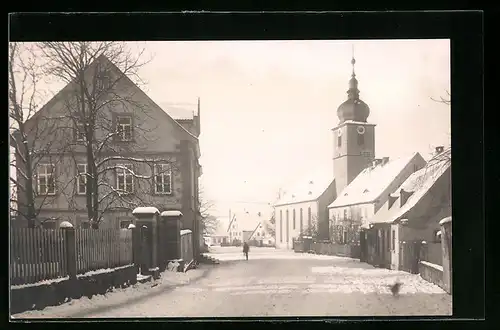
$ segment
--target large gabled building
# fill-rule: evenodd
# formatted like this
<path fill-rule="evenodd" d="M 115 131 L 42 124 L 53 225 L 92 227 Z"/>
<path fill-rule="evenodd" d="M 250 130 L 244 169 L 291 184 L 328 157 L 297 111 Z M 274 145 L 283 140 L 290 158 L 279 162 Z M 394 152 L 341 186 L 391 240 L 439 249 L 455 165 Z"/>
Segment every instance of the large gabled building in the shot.
<path fill-rule="evenodd" d="M 101 149 L 93 151 L 101 174 L 98 181 L 101 220 L 99 228 L 115 228 L 126 227 L 134 218 L 131 211 L 137 206 L 155 206 L 161 210 L 180 210 L 183 214 L 183 227 L 196 233 L 192 244 L 199 245 L 198 180 L 201 173 L 199 136 L 201 131 L 199 101 L 197 115 L 177 121 L 169 115 L 168 109 L 162 109 L 116 66 L 104 56 L 100 56 L 84 70 L 84 77 L 92 83 L 94 90 L 102 91 L 102 100 L 106 100 L 98 110 L 94 138 Z M 82 133 L 86 124 L 80 121 L 79 110 L 75 99 L 80 87 L 74 82 L 70 82 L 25 123 L 29 132 L 41 131 L 48 125 L 52 129 L 45 135 L 36 136 L 28 134 L 28 145 L 45 151 L 33 166 L 35 178 L 36 204 L 40 212 L 37 216 L 38 224 L 42 223 L 49 228 L 55 228 L 61 221 L 69 221 L 77 227 L 90 227 L 86 206 L 87 172 L 87 151 Z M 20 213 L 24 214 L 22 205 L 26 205 L 23 194 L 18 194 Z M 18 216 L 16 226 L 26 226 L 26 220 Z M 23 177 L 18 175 L 18 182 L 23 185 Z M 121 101 L 112 103 L 113 98 L 109 94 Z M 145 163 L 145 159 L 159 160 Z M 17 158 L 18 170 L 21 163 Z"/>

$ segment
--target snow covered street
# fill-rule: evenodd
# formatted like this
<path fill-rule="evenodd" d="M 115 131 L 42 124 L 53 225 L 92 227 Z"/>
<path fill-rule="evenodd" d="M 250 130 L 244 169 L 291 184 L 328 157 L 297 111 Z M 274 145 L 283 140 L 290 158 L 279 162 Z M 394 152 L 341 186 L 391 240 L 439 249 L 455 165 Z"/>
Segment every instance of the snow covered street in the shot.
<path fill-rule="evenodd" d="M 451 297 L 438 287 L 425 281 L 418 275 L 384 269 L 379 269 L 352 259 L 329 256 L 320 256 L 256 248 L 250 251 L 250 261 L 245 261 L 240 251 L 237 259 L 229 247 L 225 261 L 215 266 L 202 265 L 200 269 L 191 270 L 186 273 L 164 273 L 157 286 L 151 288 L 151 283 L 139 284 L 132 288 L 121 290 L 91 299 L 84 298 L 60 306 L 15 315 L 16 318 L 33 317 L 37 318 L 64 317 L 188 317 L 289 316 L 343 316 L 402 315 L 451 315 Z M 399 297 L 392 296 L 388 287 L 397 280 L 403 283 Z M 224 253 L 219 250 L 211 255 L 219 259 Z"/>

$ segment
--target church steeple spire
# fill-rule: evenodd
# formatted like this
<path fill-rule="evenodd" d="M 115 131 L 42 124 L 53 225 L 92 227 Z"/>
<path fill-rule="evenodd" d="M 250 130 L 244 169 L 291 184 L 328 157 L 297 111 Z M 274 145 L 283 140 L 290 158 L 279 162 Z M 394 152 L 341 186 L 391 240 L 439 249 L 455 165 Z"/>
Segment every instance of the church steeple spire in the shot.
<path fill-rule="evenodd" d="M 355 65 L 356 61 L 354 55 L 354 44 L 352 47 L 352 57 L 351 61 L 352 67 L 352 73 L 351 78 L 349 82 L 349 89 L 347 92 L 348 95 L 348 99 L 359 99 L 358 80 L 357 82 L 355 71 Z"/>
<path fill-rule="evenodd" d="M 360 92 L 358 88 L 358 82 L 356 78 L 355 69 L 355 65 L 356 61 L 354 55 L 354 45 L 352 48 L 352 56 L 351 61 L 352 69 L 352 73 L 351 77 L 349 81 L 349 88 L 347 92 L 348 97 L 346 101 L 341 104 L 337 110 L 337 114 L 339 119 L 339 122 L 342 123 L 347 120 L 351 120 L 359 122 L 366 122 L 370 112 L 368 105 L 361 100 L 359 96 Z"/>

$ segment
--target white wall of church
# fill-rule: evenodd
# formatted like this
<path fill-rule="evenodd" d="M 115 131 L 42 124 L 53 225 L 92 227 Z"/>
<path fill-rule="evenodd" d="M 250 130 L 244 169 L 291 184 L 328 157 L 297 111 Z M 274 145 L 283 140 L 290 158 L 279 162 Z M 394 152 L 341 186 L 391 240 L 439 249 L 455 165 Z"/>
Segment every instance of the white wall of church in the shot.
<path fill-rule="evenodd" d="M 308 228 L 309 220 L 308 213 L 309 207 L 311 210 L 311 225 L 317 224 L 318 214 L 318 205 L 317 201 L 310 201 L 312 202 L 307 202 L 284 205 L 275 207 L 275 212 L 276 222 L 275 226 L 276 238 L 276 248 L 283 249 L 293 249 L 293 239 L 299 236 L 301 232 L 306 230 Z M 301 230 L 300 215 L 300 211 L 302 208 L 302 230 Z M 293 213 L 295 209 L 295 225 L 293 219 Z M 288 221 L 286 215 L 288 210 Z"/>

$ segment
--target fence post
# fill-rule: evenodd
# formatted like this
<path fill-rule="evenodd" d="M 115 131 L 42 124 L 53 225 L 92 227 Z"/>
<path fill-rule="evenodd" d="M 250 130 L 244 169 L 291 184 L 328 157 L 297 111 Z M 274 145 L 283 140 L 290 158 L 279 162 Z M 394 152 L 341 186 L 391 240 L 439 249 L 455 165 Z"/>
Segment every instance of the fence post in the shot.
<path fill-rule="evenodd" d="M 67 271 L 70 281 L 76 281 L 77 277 L 77 266 L 76 247 L 76 243 L 75 230 L 72 224 L 67 221 L 65 221 L 60 224 L 60 228 L 63 230 L 65 246 L 66 254 L 66 263 Z"/>
<path fill-rule="evenodd" d="M 134 224 L 141 229 L 141 236 L 142 244 L 141 248 L 142 252 L 141 271 L 142 274 L 151 274 L 155 278 L 159 278 L 159 271 L 157 262 L 158 242 L 158 235 L 157 231 L 159 211 L 154 207 L 136 207 L 132 213 L 136 219 Z"/>
<path fill-rule="evenodd" d="M 452 217 L 448 217 L 440 221 L 441 231 L 441 235 L 443 263 L 443 280 L 444 288 L 446 292 L 451 293 L 452 289 Z"/>
<path fill-rule="evenodd" d="M 172 260 L 181 258 L 181 237 L 180 233 L 181 229 L 181 219 L 183 215 L 180 211 L 174 210 L 166 211 L 161 213 L 161 217 L 165 224 L 164 228 L 166 231 L 165 236 L 166 242 L 165 247 L 167 251 L 165 257 L 167 263 Z"/>

